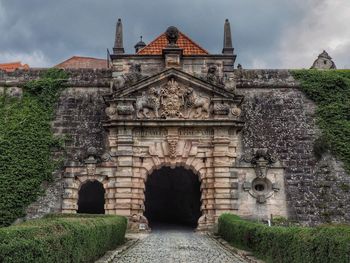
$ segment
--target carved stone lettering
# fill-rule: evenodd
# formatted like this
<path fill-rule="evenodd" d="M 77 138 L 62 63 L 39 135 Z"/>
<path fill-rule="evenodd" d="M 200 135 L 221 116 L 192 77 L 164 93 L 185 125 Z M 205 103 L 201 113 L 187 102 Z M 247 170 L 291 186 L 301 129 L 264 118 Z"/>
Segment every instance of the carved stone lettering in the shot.
<path fill-rule="evenodd" d="M 145 129 L 136 129 L 133 131 L 133 135 L 135 136 L 146 137 L 150 137 L 167 136 L 168 134 L 168 133 L 167 129 L 155 128 L 149 128 Z"/>
<path fill-rule="evenodd" d="M 214 134 L 214 130 L 209 128 L 207 129 L 202 129 L 186 128 L 182 128 L 180 129 L 179 130 L 179 135 L 182 136 L 213 136 Z"/>

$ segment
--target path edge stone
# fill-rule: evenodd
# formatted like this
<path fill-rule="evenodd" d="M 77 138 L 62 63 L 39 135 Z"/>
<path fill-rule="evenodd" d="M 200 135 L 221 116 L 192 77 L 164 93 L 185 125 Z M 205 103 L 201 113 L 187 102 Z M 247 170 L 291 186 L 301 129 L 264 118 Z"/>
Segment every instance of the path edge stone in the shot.
<path fill-rule="evenodd" d="M 110 263 L 115 259 L 122 253 L 131 248 L 135 245 L 141 240 L 139 239 L 129 239 L 123 244 L 117 247 L 115 250 L 107 251 L 104 256 L 97 260 L 95 263 Z"/>
<path fill-rule="evenodd" d="M 265 263 L 265 262 L 261 260 L 256 258 L 251 252 L 234 247 L 229 243 L 225 240 L 219 236 L 211 233 L 207 233 L 208 237 L 210 238 L 221 246 L 226 250 L 228 251 L 237 257 L 237 256 L 246 261 L 249 263 Z"/>

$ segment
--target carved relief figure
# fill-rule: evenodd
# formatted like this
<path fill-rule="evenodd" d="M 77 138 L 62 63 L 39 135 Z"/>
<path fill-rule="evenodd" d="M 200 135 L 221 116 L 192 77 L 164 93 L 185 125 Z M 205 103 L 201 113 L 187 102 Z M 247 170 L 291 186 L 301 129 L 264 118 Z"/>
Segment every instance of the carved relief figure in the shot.
<path fill-rule="evenodd" d="M 229 109 L 230 111 L 229 105 L 226 103 L 215 103 L 213 108 L 214 108 L 213 110 L 214 114 L 219 115 L 228 115 L 229 113 Z"/>
<path fill-rule="evenodd" d="M 213 65 L 210 65 L 208 68 L 207 75 L 203 78 L 207 81 L 214 84 L 218 85 L 222 85 L 222 79 L 219 77 L 218 73 L 217 66 Z"/>
<path fill-rule="evenodd" d="M 258 149 L 253 153 L 249 153 L 243 156 L 242 157 L 242 161 L 249 163 L 250 163 L 255 166 L 256 177 L 261 178 L 265 178 L 267 173 L 267 169 L 274 163 L 278 160 L 276 158 L 274 155 L 270 150 L 266 149 Z"/>
<path fill-rule="evenodd" d="M 160 104 L 159 95 L 157 91 L 154 87 L 151 87 L 147 93 L 143 92 L 141 97 L 138 97 L 136 103 L 136 113 L 138 118 L 142 118 L 143 117 L 148 118 L 152 117 L 149 114 L 149 110 L 153 110 L 154 112 L 155 117 L 158 118 L 159 116 L 159 110 Z"/>
<path fill-rule="evenodd" d="M 201 96 L 196 94 L 192 88 L 190 88 L 186 91 L 186 95 L 185 97 L 186 103 L 185 101 L 186 108 L 191 108 L 195 110 L 195 114 L 192 118 L 209 118 L 209 116 L 210 98 L 205 97 L 201 97 Z M 190 111 L 189 114 L 187 115 L 190 115 Z M 202 114 L 206 113 L 205 114 L 205 115 Z"/>
<path fill-rule="evenodd" d="M 184 104 L 184 97 L 185 89 L 178 84 L 174 79 L 171 79 L 164 88 L 162 88 L 160 93 L 161 97 L 161 104 L 163 108 L 161 115 L 162 118 L 175 118 L 173 117 L 183 118 L 183 114 L 180 111 Z"/>
<path fill-rule="evenodd" d="M 179 36 L 179 32 L 177 28 L 173 26 L 171 26 L 167 28 L 166 33 L 166 37 L 168 41 L 168 45 L 171 46 L 176 46 L 176 42 L 177 42 Z"/>
<path fill-rule="evenodd" d="M 237 118 L 240 117 L 241 113 L 241 109 L 235 104 L 234 104 L 231 110 L 232 115 Z"/>
<path fill-rule="evenodd" d="M 151 118 L 151 117 L 168 119 L 166 118 L 209 118 L 210 106 L 211 101 L 210 98 L 199 95 L 191 88 L 187 88 L 180 84 L 172 78 L 167 84 L 158 91 L 155 87 L 150 88 L 148 92 L 143 92 L 141 97 L 138 97 L 136 101 L 136 114 L 138 118 Z M 151 109 L 155 114 L 149 115 Z M 184 111 L 189 110 L 185 117 Z"/>
<path fill-rule="evenodd" d="M 117 111 L 116 106 L 116 104 L 115 103 L 111 103 L 110 106 L 105 109 L 105 112 L 109 118 L 114 118 L 112 117 L 116 116 Z"/>
<path fill-rule="evenodd" d="M 143 78 L 143 75 L 141 73 L 141 65 L 139 64 L 132 64 L 130 68 L 130 73 L 127 73 L 125 76 L 125 85 L 129 86 L 139 81 Z"/>
<path fill-rule="evenodd" d="M 121 88 L 125 86 L 129 86 L 134 84 L 146 77 L 141 74 L 141 65 L 139 64 L 132 64 L 130 67 L 130 72 L 121 76 L 118 76 L 114 81 L 114 87 L 117 89 Z"/>

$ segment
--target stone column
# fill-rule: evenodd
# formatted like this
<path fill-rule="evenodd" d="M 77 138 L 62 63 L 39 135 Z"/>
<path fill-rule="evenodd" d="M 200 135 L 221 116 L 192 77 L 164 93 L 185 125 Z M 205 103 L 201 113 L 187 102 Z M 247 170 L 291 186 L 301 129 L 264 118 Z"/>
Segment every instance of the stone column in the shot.
<path fill-rule="evenodd" d="M 230 166 L 232 166 L 232 158 L 230 155 L 230 141 L 228 128 L 224 128 L 220 127 L 214 129 L 214 137 L 213 142 L 214 146 L 213 153 L 214 181 L 214 188 L 215 222 L 222 213 L 237 209 L 232 203 L 231 196 L 231 189 L 238 189 L 238 183 L 233 183 L 230 177 Z"/>
<path fill-rule="evenodd" d="M 121 215 L 127 216 L 131 216 L 133 211 L 132 194 L 133 185 L 132 176 L 132 168 L 133 162 L 132 158 L 133 152 L 133 143 L 132 128 L 128 127 L 118 127 L 118 132 L 117 136 L 116 145 L 111 146 L 112 151 L 115 151 L 117 162 L 117 168 L 115 174 L 115 190 L 116 188 L 115 197 L 115 213 Z"/>

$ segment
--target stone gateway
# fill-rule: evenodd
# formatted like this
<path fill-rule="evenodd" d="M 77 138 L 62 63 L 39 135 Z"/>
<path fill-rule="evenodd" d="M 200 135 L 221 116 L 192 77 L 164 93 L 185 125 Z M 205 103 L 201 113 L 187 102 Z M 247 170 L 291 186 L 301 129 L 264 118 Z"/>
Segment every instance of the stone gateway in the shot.
<path fill-rule="evenodd" d="M 266 220 L 278 216 L 289 218 L 308 225 L 313 225 L 330 220 L 337 222 L 350 221 L 350 198 L 344 186 L 350 185 L 350 179 L 339 162 L 329 155 L 317 159 L 313 152 L 314 143 L 320 133 L 315 123 L 315 104 L 306 98 L 297 82 L 288 70 L 246 70 L 239 66 L 235 67 L 236 56 L 234 51 L 229 20 L 224 24 L 224 42 L 221 54 L 211 54 L 175 27 L 170 27 L 162 34 L 148 44 L 141 41 L 136 45 L 134 54 L 124 54 L 122 22 L 118 19 L 113 52 L 108 58 L 109 69 L 71 69 L 68 83 L 57 104 L 56 115 L 52 125 L 55 134 L 67 137 L 65 148 L 66 160 L 65 167 L 54 175 L 54 182 L 47 187 L 46 194 L 27 208 L 27 218 L 37 217 L 50 212 L 75 213 L 85 212 L 123 215 L 129 217 L 129 228 L 136 230 L 146 229 L 161 221 L 184 223 L 201 230 L 211 229 L 222 213 L 229 212 L 246 218 Z M 0 83 L 11 87 L 39 77 L 42 70 L 31 70 L 27 72 L 2 73 Z M 324 52 L 315 66 L 330 64 L 330 57 Z"/>
<path fill-rule="evenodd" d="M 207 229 L 213 226 L 222 213 L 230 212 L 244 216 L 266 218 L 271 214 L 283 216 L 287 216 L 283 166 L 264 149 L 259 149 L 250 156 L 242 157 L 241 133 L 244 123 L 240 117 L 243 96 L 236 94 L 233 68 L 236 57 L 230 47 L 225 47 L 225 54 L 212 56 L 187 37 L 183 41 L 192 48 L 186 51 L 177 43 L 182 35 L 176 27 L 169 27 L 165 34 L 168 43 L 159 49 L 160 54 L 152 54 L 152 43 L 141 49 L 134 56 L 117 52 L 111 55 L 114 80 L 109 94 L 104 95 L 106 119 L 103 124 L 106 131 L 107 145 L 104 157 L 100 160 L 92 154 L 85 161 L 83 166 L 67 166 L 62 210 L 65 214 L 77 212 L 80 197 L 78 189 L 88 181 L 95 180 L 101 183 L 105 190 L 105 213 L 124 215 L 131 219 L 131 228 L 138 229 L 147 225 L 149 220 L 159 220 L 165 218 L 169 221 L 187 222 L 199 229 Z M 226 21 L 225 39 L 230 43 L 229 26 Z M 118 28 L 116 38 L 120 37 L 121 32 Z M 121 45 L 121 41 L 117 39 L 114 43 Z M 119 45 L 113 50 L 122 50 Z"/>

